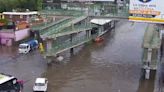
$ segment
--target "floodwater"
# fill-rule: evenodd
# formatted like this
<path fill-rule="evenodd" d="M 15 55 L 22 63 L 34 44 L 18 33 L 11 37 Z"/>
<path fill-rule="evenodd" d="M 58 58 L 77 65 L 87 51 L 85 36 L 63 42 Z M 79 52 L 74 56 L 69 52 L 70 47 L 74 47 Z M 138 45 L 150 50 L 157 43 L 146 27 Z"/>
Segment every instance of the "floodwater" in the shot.
<path fill-rule="evenodd" d="M 150 87 L 153 87 L 154 83 L 152 77 L 148 84 L 144 84 L 145 82 L 141 77 L 141 69 L 142 65 L 141 64 L 142 50 L 141 45 L 142 47 L 142 41 L 147 24 L 143 23 L 134 23 L 126 21 L 122 21 L 116 24 L 116 28 L 104 35 L 104 41 L 101 43 L 89 43 L 85 45 L 78 47 L 74 49 L 74 55 L 70 55 L 69 51 L 60 54 L 64 56 L 64 61 L 56 63 L 55 62 L 48 66 L 46 64 L 46 60 L 40 55 L 38 51 L 34 51 L 28 54 L 21 55 L 17 54 L 17 50 L 13 49 L 10 50 L 5 47 L 1 47 L 0 52 L 0 72 L 8 73 L 17 77 L 21 79 L 25 80 L 24 92 L 32 92 L 32 88 L 35 78 L 40 76 L 48 78 L 49 82 L 48 87 L 48 92 L 153 92 L 153 88 L 148 91 L 144 90 Z M 145 85 L 151 85 L 149 86 L 143 86 Z"/>
<path fill-rule="evenodd" d="M 9 74 L 14 76 L 20 80 L 24 80 L 25 85 L 24 86 L 24 92 L 32 92 L 32 87 L 34 83 L 35 78 L 40 76 L 45 70 L 47 66 L 45 60 L 40 56 L 42 55 L 38 54 L 38 51 L 33 51 L 27 54 L 18 54 L 18 49 L 16 47 L 12 47 L 0 46 L 0 73 L 2 73 Z"/>
<path fill-rule="evenodd" d="M 140 91 L 140 86 L 138 86 L 143 84 L 142 82 L 140 85 L 141 69 L 141 62 L 142 50 L 141 46 L 144 33 L 144 31 L 146 28 L 147 24 L 141 23 L 135 23 L 125 22 L 126 21 L 118 23 L 116 28 L 104 36 L 105 41 L 101 43 L 90 43 L 84 46 L 78 47 L 80 48 L 75 48 L 75 53 L 74 55 L 69 57 L 69 52 L 64 52 L 68 54 L 64 54 L 66 58 L 65 61 L 59 63 L 55 63 L 48 67 L 46 71 L 43 75 L 43 76 L 48 78 L 49 82 L 49 86 L 48 91 L 51 92 L 106 92 L 146 92 L 146 91 Z M 145 88 L 141 88 L 141 90 L 143 89 Z M 152 91 L 148 91 L 147 92 L 151 92 Z"/>

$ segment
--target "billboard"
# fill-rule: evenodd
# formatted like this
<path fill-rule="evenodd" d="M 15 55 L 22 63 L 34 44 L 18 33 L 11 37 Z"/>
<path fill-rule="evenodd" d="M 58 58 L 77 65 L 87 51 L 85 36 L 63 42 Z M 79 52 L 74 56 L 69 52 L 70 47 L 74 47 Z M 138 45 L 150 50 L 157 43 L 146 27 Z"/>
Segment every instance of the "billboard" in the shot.
<path fill-rule="evenodd" d="M 129 18 L 129 20 L 135 21 L 148 22 L 163 23 L 164 23 L 164 0 L 130 0 L 129 15 L 130 13 Z"/>

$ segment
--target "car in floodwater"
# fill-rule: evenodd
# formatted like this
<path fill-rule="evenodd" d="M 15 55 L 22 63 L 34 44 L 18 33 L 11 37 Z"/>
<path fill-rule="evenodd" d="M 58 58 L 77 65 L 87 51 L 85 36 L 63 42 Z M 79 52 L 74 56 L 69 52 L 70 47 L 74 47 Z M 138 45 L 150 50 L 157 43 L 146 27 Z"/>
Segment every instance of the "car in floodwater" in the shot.
<path fill-rule="evenodd" d="M 39 45 L 37 40 L 30 40 L 30 41 L 23 43 L 19 45 L 19 53 L 28 53 L 32 50 L 36 48 L 38 48 Z"/>
<path fill-rule="evenodd" d="M 33 87 L 33 92 L 47 92 L 48 80 L 45 78 L 36 78 L 35 83 Z"/>

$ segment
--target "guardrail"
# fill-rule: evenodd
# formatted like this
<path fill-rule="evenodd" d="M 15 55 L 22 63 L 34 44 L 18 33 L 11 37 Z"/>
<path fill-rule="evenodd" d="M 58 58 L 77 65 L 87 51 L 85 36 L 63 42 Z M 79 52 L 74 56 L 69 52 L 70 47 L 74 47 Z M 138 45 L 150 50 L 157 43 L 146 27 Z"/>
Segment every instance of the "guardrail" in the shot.
<path fill-rule="evenodd" d="M 61 42 L 57 42 L 52 45 L 53 48 L 47 51 L 44 55 L 47 56 L 55 56 L 57 54 L 67 50 L 75 47 L 83 44 L 90 41 L 96 37 L 98 35 L 92 35 L 91 37 L 87 37 L 85 34 L 84 36 L 80 37 L 82 36 L 78 37 L 75 38 L 71 40 L 73 41 L 66 40 L 68 41 Z"/>
<path fill-rule="evenodd" d="M 59 24 L 52 27 L 45 32 L 47 33 L 42 34 L 41 32 L 41 37 L 46 38 L 47 37 L 51 37 L 49 36 L 54 35 L 57 33 L 61 32 L 61 30 L 65 30 L 64 29 L 69 27 L 76 23 L 77 23 L 85 19 L 86 18 L 88 17 L 86 16 L 83 16 L 76 18 L 72 20 L 70 20 L 66 22 L 67 21 L 63 22 L 59 23 Z M 53 37 L 55 36 L 51 36 Z"/>

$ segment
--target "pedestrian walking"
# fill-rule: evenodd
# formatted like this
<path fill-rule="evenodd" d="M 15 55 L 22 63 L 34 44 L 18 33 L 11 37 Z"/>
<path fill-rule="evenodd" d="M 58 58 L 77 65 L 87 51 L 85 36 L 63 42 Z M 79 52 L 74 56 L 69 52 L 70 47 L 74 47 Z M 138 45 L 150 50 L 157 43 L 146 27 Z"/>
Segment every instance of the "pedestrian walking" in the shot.
<path fill-rule="evenodd" d="M 17 81 L 19 84 L 21 88 L 22 90 L 24 86 L 24 81 L 22 80 L 17 80 Z"/>

